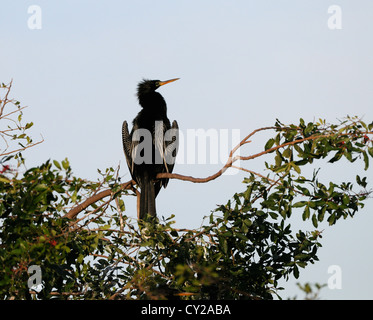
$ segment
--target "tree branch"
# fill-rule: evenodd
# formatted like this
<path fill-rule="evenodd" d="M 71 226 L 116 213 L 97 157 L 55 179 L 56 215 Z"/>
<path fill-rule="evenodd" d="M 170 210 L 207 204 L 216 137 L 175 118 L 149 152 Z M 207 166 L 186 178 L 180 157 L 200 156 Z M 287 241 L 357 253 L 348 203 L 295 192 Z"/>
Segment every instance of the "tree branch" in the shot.
<path fill-rule="evenodd" d="M 0 154 L 0 156 L 5 156 L 10 154 L 20 152 L 18 151 L 23 151 L 27 149 L 35 146 L 42 143 L 43 141 L 44 143 L 44 139 L 42 136 L 42 140 L 38 141 L 39 142 L 32 143 L 24 147 L 7 152 L 4 152 Z"/>
<path fill-rule="evenodd" d="M 64 215 L 64 217 L 71 219 L 73 219 L 82 211 L 92 204 L 112 194 L 112 189 L 108 189 L 101 192 L 100 192 L 89 198 L 82 203 L 76 206 Z M 135 183 L 135 181 L 131 180 L 127 182 L 122 184 L 120 190 L 126 190 L 132 188 L 132 187 Z"/>
<path fill-rule="evenodd" d="M 229 168 L 235 168 L 249 172 L 274 182 L 274 181 L 255 172 L 239 167 L 233 165 L 236 160 L 251 160 L 285 147 L 302 143 L 306 141 L 314 140 L 322 138 L 326 138 L 334 136 L 338 134 L 338 132 L 334 132 L 329 134 L 315 134 L 305 138 L 299 139 L 284 143 L 278 145 L 250 156 L 242 156 L 238 155 L 234 156 L 234 153 L 241 147 L 246 144 L 251 142 L 249 139 L 258 132 L 266 130 L 292 130 L 297 129 L 299 132 L 299 128 L 280 127 L 273 126 L 269 127 L 265 127 L 254 130 L 243 139 L 230 151 L 228 160 L 220 170 L 210 176 L 203 178 L 199 178 L 173 173 L 160 173 L 155 177 L 158 179 L 166 178 L 171 179 L 175 179 L 197 183 L 205 183 L 213 180 L 219 177 Z M 110 195 L 112 191 L 110 189 L 101 192 L 89 198 L 81 204 L 77 205 L 64 216 L 71 219 L 75 218 L 77 214 L 93 203 L 105 197 Z M 132 180 L 121 185 L 122 190 L 133 188 L 136 183 Z M 340 132 L 339 136 L 348 136 L 352 134 L 347 133 L 341 134 Z M 366 134 L 373 134 L 373 132 L 367 130 Z"/>

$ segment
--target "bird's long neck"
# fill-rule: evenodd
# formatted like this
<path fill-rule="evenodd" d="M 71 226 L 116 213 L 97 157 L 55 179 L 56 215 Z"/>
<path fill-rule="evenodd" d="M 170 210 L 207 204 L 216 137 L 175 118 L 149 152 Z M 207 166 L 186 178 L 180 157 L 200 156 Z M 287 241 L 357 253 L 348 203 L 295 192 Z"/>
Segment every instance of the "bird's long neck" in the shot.
<path fill-rule="evenodd" d="M 146 93 L 139 95 L 139 102 L 143 109 L 147 114 L 152 115 L 157 118 L 158 117 L 163 117 L 167 116 L 167 108 L 166 103 L 164 99 L 161 94 L 157 93 L 159 92 L 152 92 Z"/>

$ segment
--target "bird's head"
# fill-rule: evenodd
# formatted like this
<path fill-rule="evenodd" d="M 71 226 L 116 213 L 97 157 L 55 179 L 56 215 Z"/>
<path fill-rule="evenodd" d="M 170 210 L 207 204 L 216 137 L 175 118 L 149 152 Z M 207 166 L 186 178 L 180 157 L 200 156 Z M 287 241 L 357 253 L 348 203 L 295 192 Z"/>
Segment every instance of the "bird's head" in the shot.
<path fill-rule="evenodd" d="M 144 94 L 147 94 L 153 92 L 161 86 L 172 82 L 177 80 L 180 78 L 174 78 L 176 79 L 165 80 L 167 81 L 153 80 L 149 80 L 145 79 L 138 84 L 137 93 L 138 97 L 139 97 Z"/>

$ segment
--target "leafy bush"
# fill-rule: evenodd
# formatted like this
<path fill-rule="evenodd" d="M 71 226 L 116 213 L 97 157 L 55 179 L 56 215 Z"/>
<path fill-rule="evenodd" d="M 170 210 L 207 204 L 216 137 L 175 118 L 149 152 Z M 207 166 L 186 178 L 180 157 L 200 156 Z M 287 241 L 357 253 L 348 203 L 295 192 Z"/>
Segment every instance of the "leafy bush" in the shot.
<path fill-rule="evenodd" d="M 21 174 L 20 167 L 25 160 L 20 152 L 33 145 L 32 138 L 27 139 L 29 145 L 22 145 L 9 151 L 9 145 L 2 149 L 2 169 L 0 175 L 0 269 L 2 273 L 0 280 L 0 298 L 5 299 L 259 299 L 270 299 L 279 294 L 278 280 L 293 277 L 298 278 L 301 269 L 318 260 L 317 254 L 322 236 L 320 231 L 291 230 L 290 217 L 296 212 L 302 214 L 303 220 L 311 220 L 315 229 L 323 220 L 333 225 L 341 218 L 353 217 L 369 196 L 366 178 L 357 176 L 355 184 L 350 181 L 338 183 L 331 181 L 325 184 L 319 182 L 318 169 L 309 177 L 302 175 L 302 169 L 319 159 L 328 159 L 332 163 L 344 158 L 351 162 L 361 159 L 365 169 L 369 168 L 369 156 L 373 157 L 372 134 L 373 123 L 368 125 L 357 118 L 348 118 L 337 125 L 330 125 L 321 120 L 307 123 L 301 118 L 298 125 L 285 125 L 277 120 L 274 126 L 255 130 L 246 137 L 232 151 L 226 166 L 216 174 L 204 179 L 171 174 L 161 174 L 166 177 L 199 182 L 207 182 L 218 177 L 238 159 L 247 161 L 266 155 L 273 155 L 272 162 L 265 162 L 267 176 L 242 168 L 247 174 L 242 192 L 235 193 L 227 203 L 219 206 L 203 219 L 203 226 L 197 229 L 178 229 L 173 227 L 175 215 L 166 219 L 150 218 L 138 221 L 125 214 L 125 202 L 138 193 L 132 181 L 121 183 L 117 169 L 109 168 L 100 172 L 101 178 L 95 183 L 74 176 L 68 160 L 48 161 Z M 274 137 L 267 141 L 262 152 L 249 156 L 234 156 L 235 151 L 264 129 L 274 131 Z M 33 265 L 39 266 L 42 272 L 41 282 L 30 288 L 28 268 Z M 24 139 L 30 126 L 18 126 L 22 134 L 13 134 L 10 139 L 17 141 Z M 11 104 L 8 97 L 10 86 L 2 85 L 7 93 L 1 100 L 3 113 L 7 104 Z M 20 111 L 21 106 L 13 104 L 16 108 L 14 114 Z"/>

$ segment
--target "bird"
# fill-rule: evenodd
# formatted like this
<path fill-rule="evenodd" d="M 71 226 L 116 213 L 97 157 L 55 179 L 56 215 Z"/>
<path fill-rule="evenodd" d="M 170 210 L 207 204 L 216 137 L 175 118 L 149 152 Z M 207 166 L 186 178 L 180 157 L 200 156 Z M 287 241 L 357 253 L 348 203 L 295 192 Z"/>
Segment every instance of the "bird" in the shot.
<path fill-rule="evenodd" d="M 138 205 L 138 219 L 143 219 L 156 216 L 156 208 L 155 199 L 162 187 L 166 188 L 169 178 L 156 179 L 157 173 L 172 173 L 179 145 L 179 129 L 177 121 L 173 121 L 172 126 L 167 116 L 167 106 L 165 101 L 161 94 L 155 90 L 164 85 L 179 80 L 179 77 L 165 81 L 144 79 L 138 83 L 137 90 L 137 95 L 138 101 L 142 109 L 133 120 L 131 133 L 129 133 L 127 121 L 124 121 L 122 127 L 122 136 L 123 148 L 129 170 L 133 179 L 140 189 L 140 201 Z"/>

